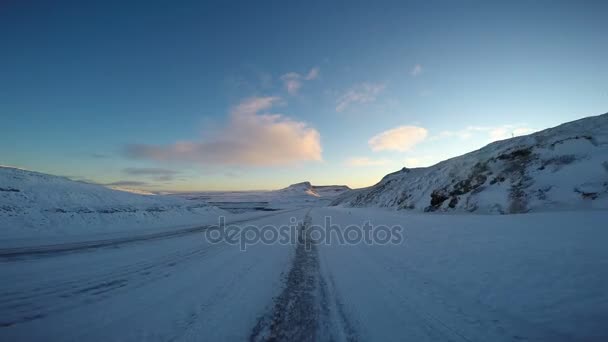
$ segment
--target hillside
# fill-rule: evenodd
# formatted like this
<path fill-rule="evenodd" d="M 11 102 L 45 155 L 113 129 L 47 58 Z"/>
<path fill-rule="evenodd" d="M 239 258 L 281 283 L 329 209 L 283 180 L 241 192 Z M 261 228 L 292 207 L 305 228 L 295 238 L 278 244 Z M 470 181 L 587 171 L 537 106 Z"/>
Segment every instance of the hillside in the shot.
<path fill-rule="evenodd" d="M 332 185 L 322 186 L 312 185 L 309 181 L 293 184 L 283 189 L 277 191 L 284 194 L 291 193 L 292 195 L 303 194 L 315 197 L 324 197 L 324 198 L 337 196 L 351 189 L 347 186 L 343 185 Z"/>
<path fill-rule="evenodd" d="M 100 185 L 74 181 L 61 177 L 9 167 L 0 167 L 0 233 L 2 237 L 28 235 L 35 231 L 39 233 L 78 233 L 93 230 L 100 232 L 155 226 L 195 222 L 219 210 L 201 203 L 195 203 L 176 197 L 157 195 L 145 195 L 110 189 Z"/>
<path fill-rule="evenodd" d="M 387 175 L 377 185 L 347 192 L 333 201 L 331 205 L 354 207 L 383 207 L 421 211 L 463 211 L 485 213 L 520 213 L 532 211 L 569 210 L 608 208 L 608 113 L 578 120 L 529 135 L 494 142 L 476 151 L 444 161 L 430 167 L 409 169 L 405 167 L 401 170 Z"/>

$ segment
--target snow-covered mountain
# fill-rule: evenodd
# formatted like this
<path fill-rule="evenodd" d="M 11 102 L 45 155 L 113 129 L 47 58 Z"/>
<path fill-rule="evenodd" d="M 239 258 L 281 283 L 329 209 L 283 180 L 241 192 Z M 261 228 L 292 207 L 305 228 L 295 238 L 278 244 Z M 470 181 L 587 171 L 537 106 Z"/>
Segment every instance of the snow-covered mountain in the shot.
<path fill-rule="evenodd" d="M 320 186 L 312 185 L 309 181 L 304 182 L 293 184 L 285 188 L 277 191 L 280 193 L 292 195 L 306 195 L 316 197 L 320 197 L 324 198 L 335 197 L 351 189 L 347 186 L 343 185 L 334 185 Z"/>
<path fill-rule="evenodd" d="M 50 230 L 67 232 L 93 230 L 109 231 L 131 226 L 159 226 L 165 224 L 177 224 L 195 221 L 203 216 L 208 216 L 222 211 L 202 203 L 196 203 L 172 196 L 152 195 L 145 195 L 111 189 L 98 185 L 75 181 L 62 177 L 9 167 L 0 167 L 0 233 L 3 237 L 21 235 L 20 231 L 27 235 L 26 231 L 34 229 L 39 231 Z"/>
<path fill-rule="evenodd" d="M 288 203 L 322 206 L 327 205 L 339 195 L 350 190 L 348 186 L 340 185 L 316 186 L 307 181 L 290 185 L 285 188 L 271 192 L 275 204 L 284 204 Z"/>
<path fill-rule="evenodd" d="M 608 208 L 608 114 L 581 119 L 529 135 L 494 142 L 476 151 L 444 161 L 430 167 L 405 169 L 386 175 L 377 185 L 348 192 L 333 200 L 332 205 L 359 207 L 384 207 L 422 211 L 463 211 L 487 213 L 519 213 L 531 211 L 566 210 Z"/>
<path fill-rule="evenodd" d="M 285 188 L 279 190 L 276 192 L 285 196 L 304 196 L 321 197 L 313 188 L 313 187 L 309 181 L 293 184 Z"/>

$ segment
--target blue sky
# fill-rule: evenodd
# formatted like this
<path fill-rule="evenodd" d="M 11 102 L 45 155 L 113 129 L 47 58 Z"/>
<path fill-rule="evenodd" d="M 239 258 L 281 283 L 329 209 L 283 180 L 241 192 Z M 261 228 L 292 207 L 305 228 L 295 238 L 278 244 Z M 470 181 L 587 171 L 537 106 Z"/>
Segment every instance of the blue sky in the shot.
<path fill-rule="evenodd" d="M 385 174 L 405 166 L 425 166 L 481 147 L 492 141 L 557 125 L 563 122 L 608 111 L 608 3 L 601 1 L 527 1 L 523 2 L 459 1 L 380 2 L 247 2 L 227 4 L 191 1 L 112 2 L 17 1 L 0 4 L 0 114 L 1 120 L 0 163 L 107 184 L 111 183 L 151 190 L 273 189 L 306 179 L 317 184 L 347 184 L 354 187 L 372 185 Z"/>

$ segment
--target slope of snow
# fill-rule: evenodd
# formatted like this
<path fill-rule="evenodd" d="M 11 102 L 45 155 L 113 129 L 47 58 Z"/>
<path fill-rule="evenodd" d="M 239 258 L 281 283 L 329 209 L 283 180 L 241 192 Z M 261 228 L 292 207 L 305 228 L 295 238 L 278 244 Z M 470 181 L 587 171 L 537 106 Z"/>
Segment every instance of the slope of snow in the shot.
<path fill-rule="evenodd" d="M 0 238 L 9 238 L 36 236 L 40 237 L 54 235 L 108 232 L 125 230 L 142 229 L 172 225 L 195 223 L 208 218 L 214 218 L 225 212 L 202 203 L 195 203 L 171 196 L 153 195 L 144 195 L 114 190 L 98 185 L 74 181 L 61 177 L 9 167 L 0 167 Z"/>
<path fill-rule="evenodd" d="M 608 312 L 607 231 L 608 211 L 530 213 L 525 215 L 472 215 L 456 213 L 434 215 L 412 212 L 396 212 L 378 208 L 345 208 L 327 207 L 312 209 L 313 224 L 324 226 L 327 217 L 331 217 L 331 223 L 343 229 L 369 221 L 374 225 L 401 226 L 404 239 L 401 244 L 384 245 L 359 243 L 339 245 L 334 239 L 331 245 L 322 244 L 319 249 L 321 266 L 342 303 L 341 309 L 362 341 L 404 340 L 425 341 L 608 341 L 605 319 Z"/>
<path fill-rule="evenodd" d="M 410 169 L 406 168 L 386 176 L 377 184 L 371 187 L 348 192 L 337 198 L 332 204 L 355 207 L 388 207 L 398 209 L 411 209 L 419 211 L 463 211 L 487 213 L 518 213 L 532 211 L 583 209 L 608 209 L 608 113 L 598 116 L 585 118 L 526 136 L 518 137 L 492 143 L 479 150 L 441 162 L 431 167 Z"/>
<path fill-rule="evenodd" d="M 312 189 L 321 197 L 328 198 L 336 197 L 341 194 L 351 190 L 348 186 L 342 185 L 317 186 L 312 185 Z"/>
<path fill-rule="evenodd" d="M 292 184 L 286 188 L 276 191 L 279 193 L 283 194 L 287 196 L 300 196 L 300 195 L 316 197 L 321 197 L 313 188 L 310 182 L 302 182 L 300 183 Z"/>

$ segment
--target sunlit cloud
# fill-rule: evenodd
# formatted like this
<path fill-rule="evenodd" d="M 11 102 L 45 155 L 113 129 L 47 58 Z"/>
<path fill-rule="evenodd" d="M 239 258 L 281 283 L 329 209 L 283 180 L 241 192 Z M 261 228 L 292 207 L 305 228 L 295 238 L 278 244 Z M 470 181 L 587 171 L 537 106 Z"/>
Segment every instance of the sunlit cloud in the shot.
<path fill-rule="evenodd" d="M 506 139 L 513 137 L 530 134 L 539 130 L 523 125 L 503 125 L 501 126 L 469 126 L 459 130 L 445 131 L 440 132 L 438 135 L 431 137 L 431 140 L 436 140 L 446 138 L 457 138 L 461 140 L 467 140 L 472 138 L 481 134 L 485 135 L 486 139 L 490 141 L 494 141 Z"/>
<path fill-rule="evenodd" d="M 474 133 L 479 131 L 476 127 L 470 126 L 460 130 L 445 131 L 441 131 L 438 135 L 436 135 L 430 138 L 433 140 L 444 138 L 458 138 L 462 140 L 466 140 L 471 138 L 472 136 L 473 138 Z"/>
<path fill-rule="evenodd" d="M 317 79 L 319 75 L 320 71 L 320 67 L 313 67 L 306 75 L 302 75 L 298 73 L 294 72 L 290 72 L 285 74 L 281 76 L 281 80 L 283 81 L 285 88 L 290 95 L 296 95 L 303 85 L 303 81 L 309 81 Z"/>
<path fill-rule="evenodd" d="M 350 105 L 359 103 L 358 104 L 371 102 L 375 101 L 377 96 L 380 92 L 384 90 L 385 86 L 384 84 L 366 83 L 361 83 L 354 86 L 348 90 L 342 95 L 338 98 L 336 106 L 336 111 L 341 112 L 347 109 Z"/>
<path fill-rule="evenodd" d="M 391 161 L 386 159 L 374 159 L 366 157 L 355 157 L 348 159 L 345 164 L 348 166 L 358 167 L 377 166 L 387 165 L 391 163 Z"/>
<path fill-rule="evenodd" d="M 530 134 L 536 132 L 537 130 L 532 128 L 526 127 L 511 127 L 507 126 L 505 127 L 501 127 L 490 130 L 489 133 L 490 139 L 493 141 L 502 140 L 514 137 L 519 136 Z"/>
<path fill-rule="evenodd" d="M 415 77 L 419 75 L 423 72 L 423 67 L 421 64 L 417 64 L 411 69 L 410 74 L 411 76 Z"/>
<path fill-rule="evenodd" d="M 368 142 L 369 145 L 373 151 L 383 151 L 383 150 L 404 152 L 409 150 L 419 143 L 425 140 L 428 135 L 428 130 L 422 127 L 412 126 L 401 126 L 383 132 L 371 138 Z"/>
<path fill-rule="evenodd" d="M 439 156 L 430 155 L 427 155 L 423 156 L 409 157 L 405 159 L 405 166 L 409 168 L 422 167 L 427 167 L 435 164 L 445 159 L 445 157 Z"/>
<path fill-rule="evenodd" d="M 127 155 L 133 158 L 163 161 L 186 162 L 199 164 L 257 166 L 284 165 L 307 161 L 322 161 L 322 151 L 319 132 L 305 123 L 293 120 L 280 114 L 260 113 L 268 110 L 281 100 L 276 97 L 255 97 L 244 100 L 231 111 L 229 124 L 212 136 L 200 141 L 179 141 L 169 145 L 148 145 L 142 144 L 128 145 L 126 151 Z"/>

